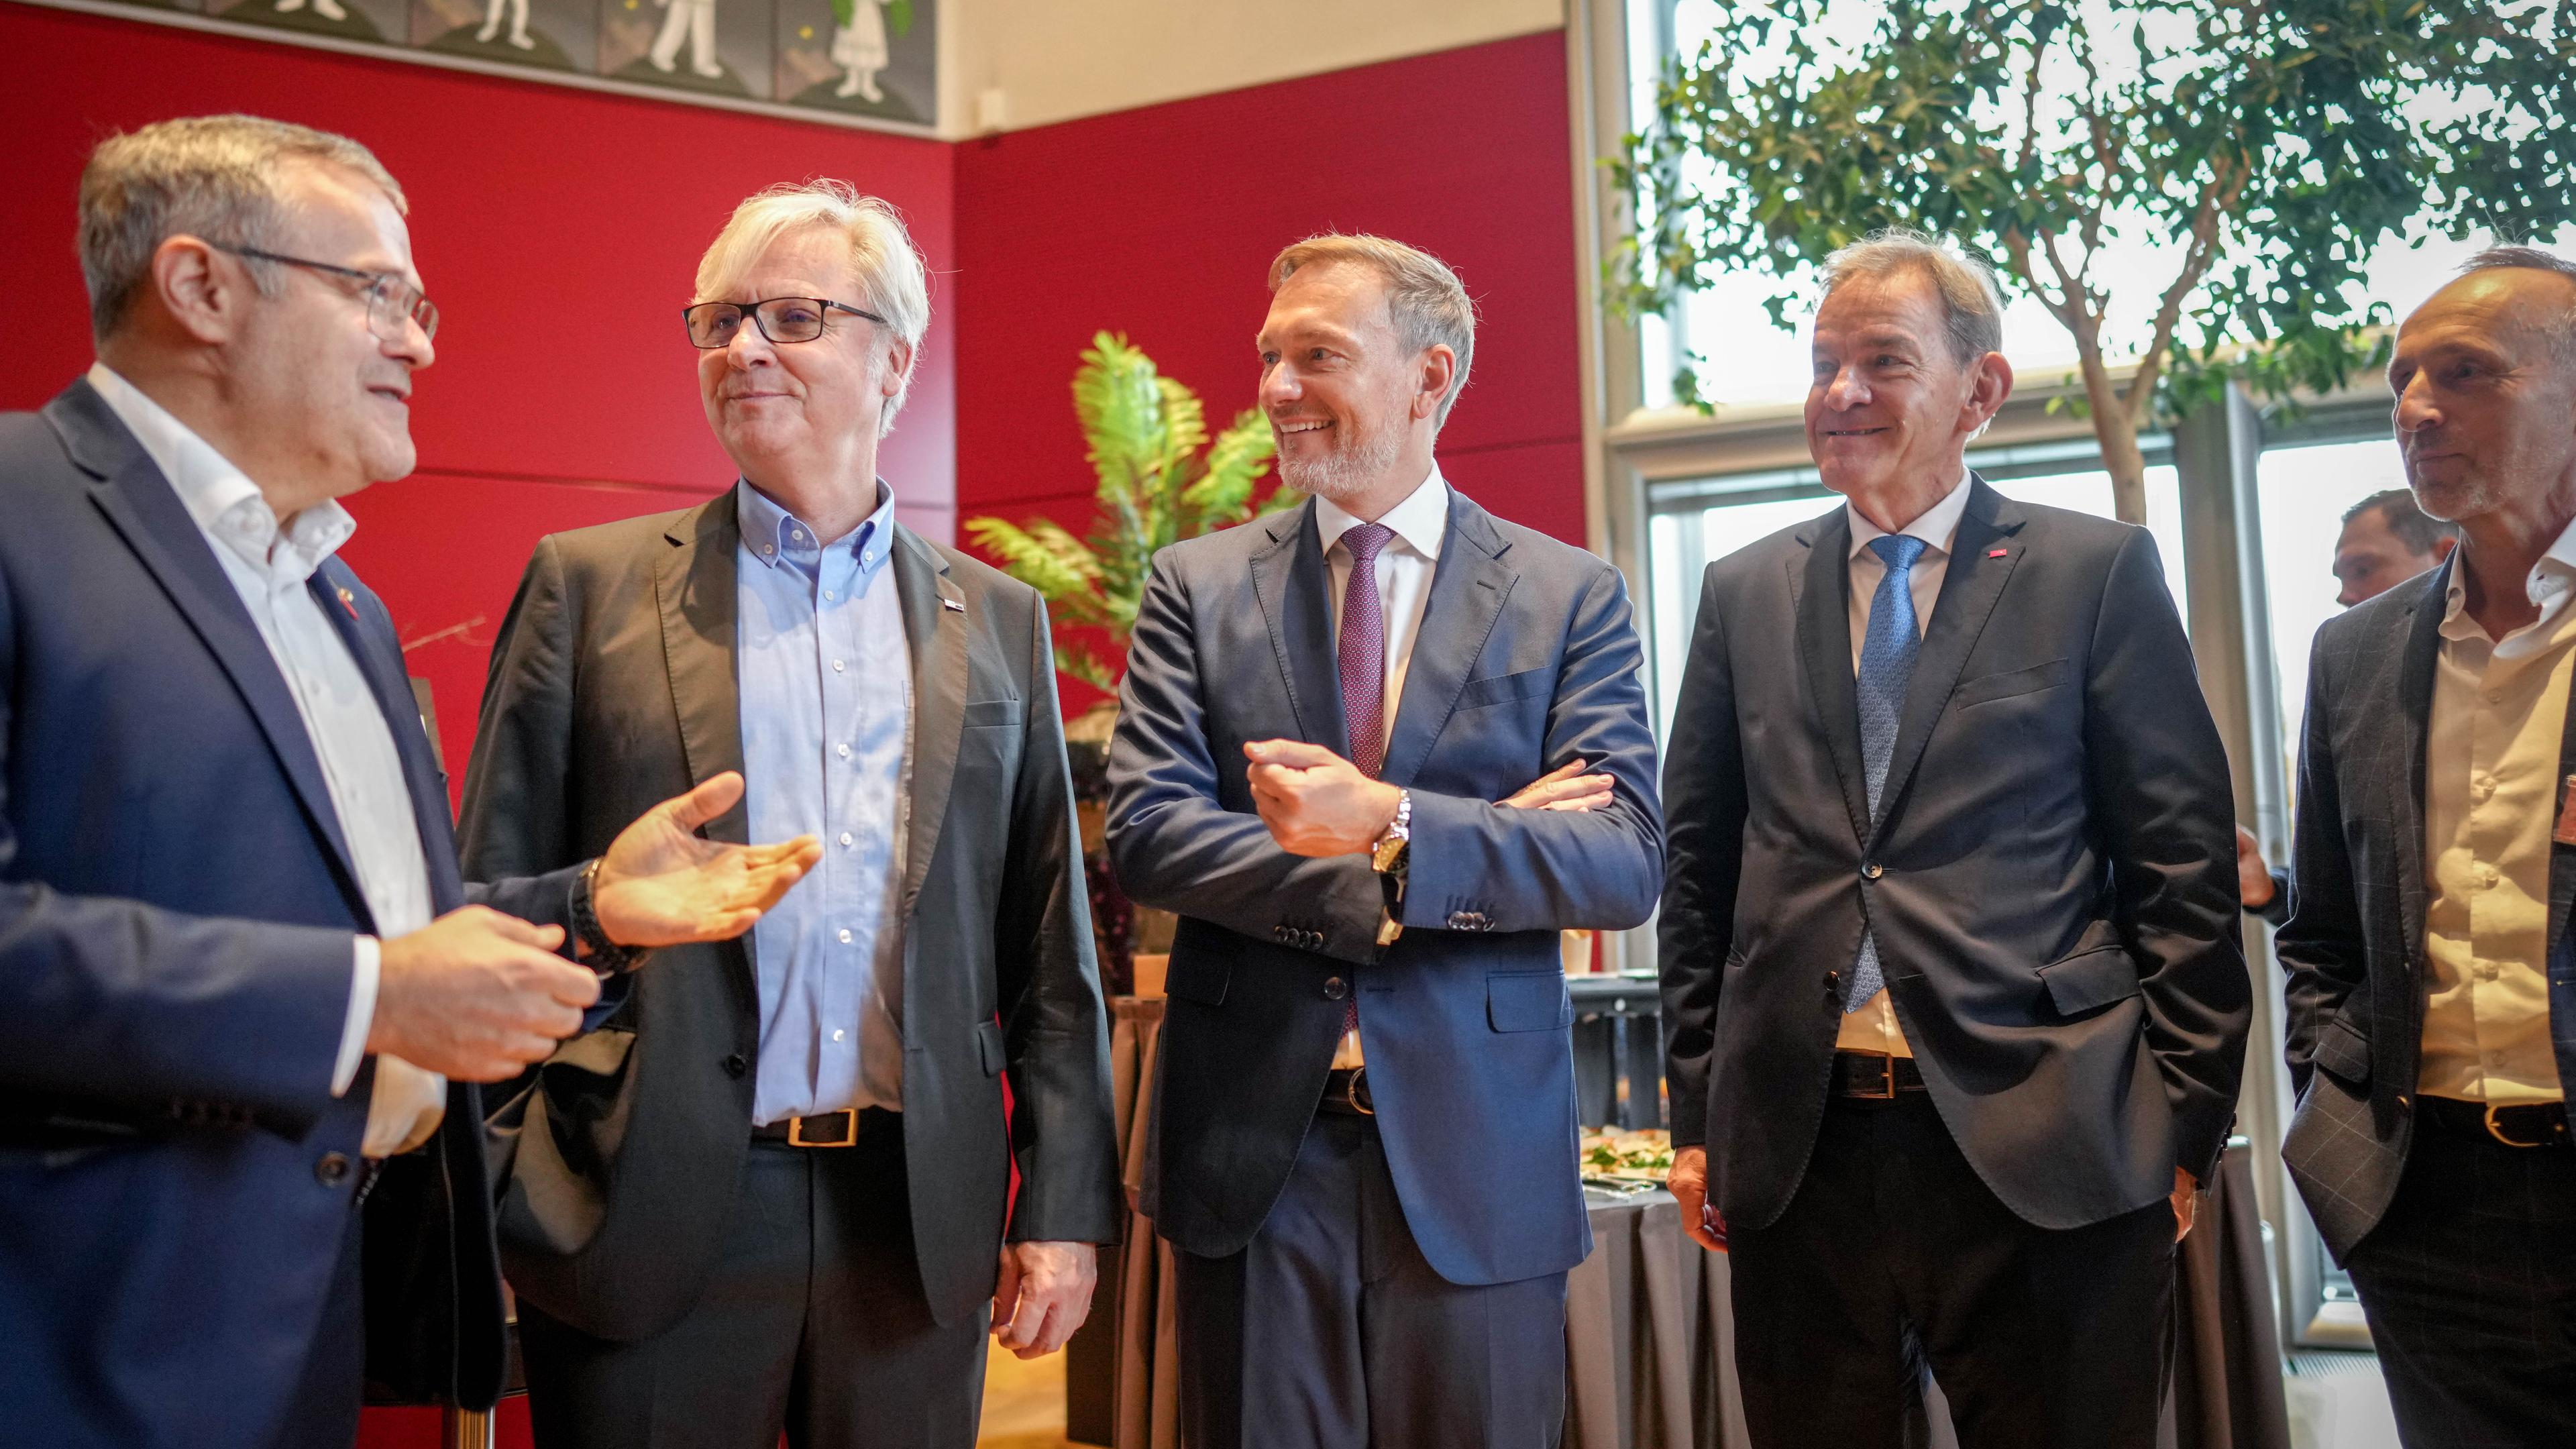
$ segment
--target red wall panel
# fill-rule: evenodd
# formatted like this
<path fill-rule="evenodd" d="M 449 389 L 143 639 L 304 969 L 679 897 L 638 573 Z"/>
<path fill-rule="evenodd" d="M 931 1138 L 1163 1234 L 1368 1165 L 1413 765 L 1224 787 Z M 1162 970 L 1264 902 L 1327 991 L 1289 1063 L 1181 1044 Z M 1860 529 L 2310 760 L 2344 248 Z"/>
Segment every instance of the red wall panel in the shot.
<path fill-rule="evenodd" d="M 1583 540 L 1577 335 L 1584 294 L 1577 282 L 1564 37 L 1552 32 L 966 142 L 957 147 L 958 498 L 961 515 L 1044 513 L 1083 533 L 1092 518 L 1090 474 L 1070 403 L 1070 376 L 1095 330 L 1124 331 L 1169 374 L 1201 392 L 1216 422 L 1253 403 L 1258 373 L 1252 341 L 1267 307 L 1266 266 L 1283 245 L 1322 229 L 1379 232 L 1433 251 L 1457 270 L 1484 313 L 1470 382 L 1444 431 L 1440 457 L 1452 483 L 1501 515 L 1579 543 Z M 1067 706 L 1079 709 L 1091 694 L 1069 685 Z"/>

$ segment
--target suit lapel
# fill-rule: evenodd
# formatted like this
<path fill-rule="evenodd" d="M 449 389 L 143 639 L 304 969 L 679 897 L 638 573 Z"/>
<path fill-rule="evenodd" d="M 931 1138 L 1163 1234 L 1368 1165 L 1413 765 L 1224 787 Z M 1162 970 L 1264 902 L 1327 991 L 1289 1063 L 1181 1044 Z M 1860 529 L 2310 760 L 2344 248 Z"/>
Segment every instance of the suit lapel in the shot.
<path fill-rule="evenodd" d="M 2447 591 L 2458 558 L 2456 553 L 2419 588 L 2406 612 L 2398 662 L 2399 740 L 2402 758 L 2380 774 L 2388 794 L 2387 817 L 2394 825 L 2402 940 L 2409 962 L 2420 962 L 2428 903 L 2426 876 L 2424 806 L 2429 719 Z M 2551 919 L 2559 920 L 2560 875 L 2553 850 Z"/>
<path fill-rule="evenodd" d="M 1796 608 L 1797 648 L 1808 674 L 1810 689 L 1836 770 L 1856 840 L 1867 842 L 1869 831 L 1847 603 L 1850 532 L 1845 509 L 1839 507 L 1808 528 L 1808 553 L 1803 564 L 1791 560 L 1789 582 Z"/>
<path fill-rule="evenodd" d="M 737 494 L 730 489 L 680 518 L 664 536 L 669 547 L 655 562 L 655 582 L 667 671 L 692 784 L 743 768 L 737 667 L 739 604 Z M 703 827 L 706 838 L 737 844 L 748 843 L 748 805 L 740 803 Z"/>
<path fill-rule="evenodd" d="M 1885 830 L 1922 755 L 1931 730 L 1941 715 L 2023 550 L 2013 537 L 2026 520 L 2018 507 L 1971 474 L 1969 498 L 1954 537 L 1945 574 L 1906 694 L 1875 827 Z"/>
<path fill-rule="evenodd" d="M 1517 576 L 1501 559 L 1508 547 L 1483 508 L 1452 488 L 1440 557 L 1412 649 L 1380 777 L 1392 784 L 1409 785 L 1425 764 L 1488 640 Z"/>
<path fill-rule="evenodd" d="M 1272 544 L 1252 555 L 1251 568 L 1256 595 L 1268 626 L 1300 737 L 1348 758 L 1350 749 L 1340 701 L 1339 679 L 1331 621 L 1329 577 L 1312 499 L 1291 513 L 1272 516 L 1255 525 L 1267 530 Z"/>
<path fill-rule="evenodd" d="M 168 481 L 88 383 L 78 382 L 47 406 L 45 412 L 77 463 L 100 480 L 90 496 L 218 661 L 260 727 L 317 835 L 326 843 L 345 894 L 363 910 L 364 895 L 316 753 L 280 669 L 212 548 Z"/>
<path fill-rule="evenodd" d="M 384 630 L 366 628 L 358 615 L 355 575 L 336 557 L 324 561 L 307 585 L 341 637 L 366 682 L 393 739 L 404 776 L 431 888 L 434 913 L 441 913 L 461 903 L 463 895 L 454 842 L 450 807 L 443 781 L 430 752 L 426 723 L 411 692 L 398 640 Z"/>
<path fill-rule="evenodd" d="M 938 844 L 957 765 L 969 677 L 968 623 L 963 592 L 948 574 L 947 560 L 911 530 L 898 524 L 890 558 L 910 654 L 913 683 L 911 785 L 908 807 L 905 874 L 901 905 L 908 915 L 918 895 Z"/>

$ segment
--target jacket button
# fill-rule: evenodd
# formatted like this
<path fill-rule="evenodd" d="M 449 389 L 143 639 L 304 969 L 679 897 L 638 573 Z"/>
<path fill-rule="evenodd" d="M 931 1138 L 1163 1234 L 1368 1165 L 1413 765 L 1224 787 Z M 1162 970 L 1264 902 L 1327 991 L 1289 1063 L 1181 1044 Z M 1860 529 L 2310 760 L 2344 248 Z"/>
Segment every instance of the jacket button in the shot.
<path fill-rule="evenodd" d="M 1336 976 L 1327 979 L 1323 987 L 1323 995 L 1330 1000 L 1341 1000 L 1347 995 L 1348 987 L 1342 978 Z"/>
<path fill-rule="evenodd" d="M 1830 970 L 1823 974 L 1822 983 L 1825 990 L 1830 993 L 1839 990 L 1839 972 Z"/>
<path fill-rule="evenodd" d="M 1864 878 L 1873 881 L 1880 878 L 1883 873 L 1883 868 L 1876 860 L 1862 864 L 1861 873 Z"/>
<path fill-rule="evenodd" d="M 737 1052 L 728 1055 L 723 1059 L 722 1066 L 728 1076 L 738 1079 L 745 1075 L 748 1069 L 748 1062 L 744 1054 Z"/>
<path fill-rule="evenodd" d="M 320 1184 L 328 1188 L 337 1188 L 348 1180 L 352 1171 L 352 1163 L 347 1155 L 335 1151 L 326 1153 L 317 1161 L 314 1171 L 316 1179 Z"/>

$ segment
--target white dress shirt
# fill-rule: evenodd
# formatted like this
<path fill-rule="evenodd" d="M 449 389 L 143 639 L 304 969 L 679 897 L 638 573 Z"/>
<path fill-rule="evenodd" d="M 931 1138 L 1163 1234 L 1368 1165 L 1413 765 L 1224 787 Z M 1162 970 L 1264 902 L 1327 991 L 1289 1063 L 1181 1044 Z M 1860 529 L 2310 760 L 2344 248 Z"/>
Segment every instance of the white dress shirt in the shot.
<path fill-rule="evenodd" d="M 1384 724 L 1387 739 L 1391 742 L 1411 652 L 1420 630 L 1445 533 L 1450 491 L 1435 461 L 1426 478 L 1408 496 L 1376 520 L 1395 535 L 1380 551 L 1373 565 L 1387 631 Z M 1316 501 L 1316 523 L 1329 567 L 1330 611 L 1336 646 L 1353 559 L 1341 536 L 1363 521 L 1320 495 Z M 1346 1033 L 1332 1064 L 1338 1069 L 1363 1065 L 1358 1032 Z"/>
<path fill-rule="evenodd" d="M 307 584 L 314 571 L 354 533 L 355 520 L 334 500 L 303 509 L 283 529 L 257 485 L 204 439 L 101 362 L 88 371 L 88 381 L 139 442 L 197 524 L 253 621 L 293 698 L 318 761 L 378 932 L 398 936 L 427 926 L 433 913 L 426 861 L 394 737 L 357 663 Z M 390 1156 L 426 1141 L 444 1115 L 444 1078 L 380 1053 L 362 1150 L 369 1156 Z M 352 987 L 330 1088 L 334 1097 L 346 1093 L 364 1057 L 379 985 L 379 940 L 360 934 L 354 943 Z"/>
<path fill-rule="evenodd" d="M 1927 632 L 1970 491 L 1966 473 L 1944 497 L 1898 532 L 1922 541 L 1926 547 L 1911 568 L 1908 581 L 1918 633 Z M 1885 575 L 1885 564 L 1868 544 L 1887 534 L 1848 502 L 1844 505 L 1852 536 L 1848 561 L 1850 640 L 1854 671 L 1857 676 L 1875 594 Z M 1883 987 L 1857 1009 L 1842 1016 L 1836 1044 L 1838 1050 L 1912 1056 L 1886 992 Z"/>
<path fill-rule="evenodd" d="M 2576 678 L 2576 526 L 2569 527 L 2534 566 L 2526 580 L 2527 597 L 2540 607 L 2538 617 L 2495 641 L 2465 608 L 2465 581 L 2455 564 L 2442 621 L 2427 726 L 2424 800 L 2427 901 L 2424 950 L 2426 993 L 2417 1090 L 2428 1095 L 2507 1105 L 2560 1100 L 2564 1095 L 2551 1038 L 2546 962 L 2553 829 L 2562 803 L 2561 752 L 2571 684 Z"/>

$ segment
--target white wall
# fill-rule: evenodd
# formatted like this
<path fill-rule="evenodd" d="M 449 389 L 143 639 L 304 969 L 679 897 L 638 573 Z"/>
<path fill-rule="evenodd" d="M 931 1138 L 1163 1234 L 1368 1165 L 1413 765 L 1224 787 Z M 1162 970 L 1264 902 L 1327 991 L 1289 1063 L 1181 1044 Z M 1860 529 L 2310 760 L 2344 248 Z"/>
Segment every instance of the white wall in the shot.
<path fill-rule="evenodd" d="M 1025 128 L 1559 28 L 1563 23 L 1563 0 L 942 0 L 942 132 L 954 137 Z"/>

